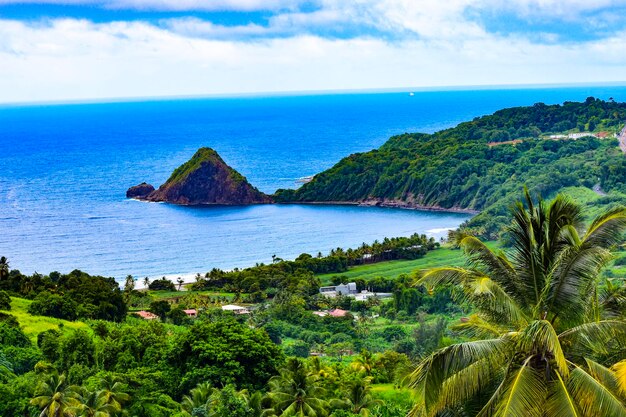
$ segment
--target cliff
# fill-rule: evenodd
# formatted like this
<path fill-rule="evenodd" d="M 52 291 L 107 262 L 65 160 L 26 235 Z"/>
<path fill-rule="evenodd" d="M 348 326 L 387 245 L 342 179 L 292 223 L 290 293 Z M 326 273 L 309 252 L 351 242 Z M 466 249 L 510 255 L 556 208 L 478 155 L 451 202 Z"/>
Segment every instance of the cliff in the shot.
<path fill-rule="evenodd" d="M 150 185 L 145 183 L 130 188 L 127 192 L 127 197 L 154 202 L 165 202 L 183 205 L 241 205 L 271 203 L 272 199 L 252 186 L 243 176 L 224 162 L 217 152 L 209 148 L 200 148 L 191 159 L 175 170 L 167 181 L 156 190 Z"/>

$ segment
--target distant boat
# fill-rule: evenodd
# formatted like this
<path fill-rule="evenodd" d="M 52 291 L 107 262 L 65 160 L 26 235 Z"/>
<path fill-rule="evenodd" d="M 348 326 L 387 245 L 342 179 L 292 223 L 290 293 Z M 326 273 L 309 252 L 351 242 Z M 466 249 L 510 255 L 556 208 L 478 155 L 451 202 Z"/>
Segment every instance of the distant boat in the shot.
<path fill-rule="evenodd" d="M 411 92 L 410 91 L 409 96 L 414 96 L 414 94 L 415 93 Z"/>

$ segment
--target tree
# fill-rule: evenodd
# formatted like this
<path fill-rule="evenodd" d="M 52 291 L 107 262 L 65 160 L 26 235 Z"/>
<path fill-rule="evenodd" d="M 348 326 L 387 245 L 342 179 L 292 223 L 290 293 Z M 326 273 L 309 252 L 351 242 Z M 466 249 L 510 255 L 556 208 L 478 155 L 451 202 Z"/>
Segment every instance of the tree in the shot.
<path fill-rule="evenodd" d="M 77 403 L 68 409 L 72 416 L 81 417 L 109 417 L 121 411 L 121 406 L 107 403 L 106 398 L 101 391 L 90 391 L 82 387 L 77 387 L 75 390 Z"/>
<path fill-rule="evenodd" d="M 596 218 L 584 232 L 581 208 L 560 194 L 549 204 L 540 199 L 535 205 L 527 190 L 525 196 L 526 207 L 519 201 L 513 210 L 513 223 L 509 229 L 512 245 L 508 253 L 492 250 L 475 237 L 467 236 L 459 242 L 468 256 L 469 268 L 451 267 L 433 269 L 424 274 L 418 282 L 432 289 L 441 285 L 454 285 L 458 289 L 457 296 L 473 304 L 477 312 L 457 326 L 458 330 L 479 340 L 452 345 L 436 351 L 423 360 L 413 374 L 411 385 L 420 391 L 422 399 L 412 411 L 432 416 L 447 412 L 460 411 L 464 414 L 487 416 L 626 416 L 626 409 L 618 388 L 618 373 L 593 360 L 605 357 L 626 340 L 626 322 L 620 318 L 605 318 L 598 287 L 600 271 L 611 257 L 610 248 L 622 240 L 622 234 L 626 228 L 626 208 L 615 208 Z"/>
<path fill-rule="evenodd" d="M 268 395 L 272 402 L 273 406 L 272 411 L 268 410 L 268 414 L 281 417 L 290 417 L 294 416 L 307 417 L 318 417 L 326 415 L 329 405 L 323 398 L 324 390 L 318 382 L 318 376 L 310 372 L 304 362 L 299 359 L 293 358 L 288 360 L 286 366 L 279 371 L 279 375 L 272 378 L 269 382 L 270 391 Z"/>
<path fill-rule="evenodd" d="M 135 280 L 132 275 L 127 275 L 124 286 L 124 291 L 128 293 L 132 292 L 135 288 Z"/>
<path fill-rule="evenodd" d="M 121 410 L 123 404 L 130 400 L 130 395 L 126 393 L 127 386 L 110 374 L 107 374 L 100 382 L 100 387 L 101 389 L 100 394 L 104 399 L 104 403 L 112 406 L 116 410 Z"/>
<path fill-rule="evenodd" d="M 2 256 L 1 258 L 0 256 L 0 280 L 3 280 L 9 277 L 9 265 L 8 261 L 6 257 Z"/>
<path fill-rule="evenodd" d="M 372 353 L 365 349 L 364 349 L 359 356 L 356 357 L 352 363 L 352 367 L 356 370 L 362 372 L 367 376 L 371 376 L 373 370 L 375 365 L 374 357 Z"/>
<path fill-rule="evenodd" d="M 171 308 L 170 304 L 167 301 L 161 300 L 157 301 L 155 301 L 151 302 L 150 306 L 149 311 L 155 314 L 160 317 L 161 321 L 165 321 L 166 315 L 170 312 Z"/>
<path fill-rule="evenodd" d="M 371 391 L 371 378 L 362 376 L 357 374 L 351 374 L 348 378 L 342 385 L 345 398 L 344 400 L 336 400 L 332 402 L 332 405 L 342 408 L 345 408 L 354 414 L 366 417 L 370 415 L 371 408 L 382 403 L 380 400 L 373 399 L 370 393 Z"/>
<path fill-rule="evenodd" d="M 146 276 L 143 280 L 144 288 L 147 289 L 149 288 L 150 283 L 150 279 L 147 277 Z"/>
<path fill-rule="evenodd" d="M 10 310 L 11 308 L 11 299 L 8 293 L 4 291 L 0 291 L 0 310 Z"/>
<path fill-rule="evenodd" d="M 181 291 L 182 286 L 184 282 L 184 280 L 180 277 L 177 278 L 178 287 L 178 291 Z"/>
<path fill-rule="evenodd" d="M 34 398 L 29 402 L 33 405 L 37 406 L 42 410 L 39 417 L 53 417 L 72 416 L 71 407 L 78 405 L 75 392 L 67 383 L 65 374 L 59 375 L 55 373 L 48 376 L 46 380 L 41 382 L 37 389 Z"/>
<path fill-rule="evenodd" d="M 198 385 L 190 391 L 189 395 L 184 395 L 181 404 L 182 410 L 191 416 L 198 415 L 198 409 L 203 409 L 208 415 L 208 411 L 214 393 L 216 389 L 212 387 L 210 383 L 204 382 Z"/>

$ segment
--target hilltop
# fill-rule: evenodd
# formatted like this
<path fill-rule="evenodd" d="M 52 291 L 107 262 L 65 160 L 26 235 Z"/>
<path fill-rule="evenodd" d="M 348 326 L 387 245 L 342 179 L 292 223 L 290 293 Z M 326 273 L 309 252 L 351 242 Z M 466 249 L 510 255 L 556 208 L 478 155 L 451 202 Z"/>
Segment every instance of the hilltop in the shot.
<path fill-rule="evenodd" d="M 274 196 L 278 202 L 350 202 L 356 204 L 481 212 L 467 224 L 476 233 L 495 238 L 508 214 L 508 209 L 525 184 L 534 192 L 549 197 L 566 187 L 586 187 L 607 194 L 596 203 L 606 205 L 626 201 L 626 158 L 619 147 L 616 136 L 626 119 L 626 104 L 589 98 L 584 103 L 568 102 L 561 105 L 536 104 L 532 106 L 504 109 L 445 130 L 430 134 L 416 133 L 394 136 L 378 149 L 348 156 L 329 169 L 314 176 L 312 180 L 296 190 L 278 190 Z"/>
<path fill-rule="evenodd" d="M 205 147 L 199 149 L 191 159 L 173 171 L 169 179 L 156 190 L 152 185 L 144 183 L 130 188 L 127 192 L 127 197 L 142 200 L 156 202 L 166 202 L 184 205 L 238 205 L 270 203 L 272 199 L 251 185 L 246 178 L 225 163 L 215 150 Z"/>

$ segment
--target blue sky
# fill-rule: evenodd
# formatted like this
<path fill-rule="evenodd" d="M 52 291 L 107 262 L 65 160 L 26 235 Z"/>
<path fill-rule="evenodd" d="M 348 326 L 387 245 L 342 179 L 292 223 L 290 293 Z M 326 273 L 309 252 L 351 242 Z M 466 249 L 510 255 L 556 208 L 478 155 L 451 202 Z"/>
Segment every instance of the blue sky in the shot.
<path fill-rule="evenodd" d="M 240 93 L 508 84 L 581 83 L 626 81 L 626 31 L 622 22 L 626 14 L 626 0 L 507 0 L 71 0 L 18 1 L 0 0 L 0 102 L 55 100 L 70 100 L 177 95 L 236 94 Z"/>

